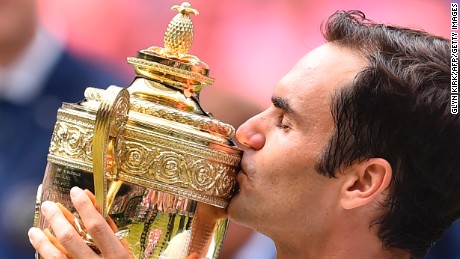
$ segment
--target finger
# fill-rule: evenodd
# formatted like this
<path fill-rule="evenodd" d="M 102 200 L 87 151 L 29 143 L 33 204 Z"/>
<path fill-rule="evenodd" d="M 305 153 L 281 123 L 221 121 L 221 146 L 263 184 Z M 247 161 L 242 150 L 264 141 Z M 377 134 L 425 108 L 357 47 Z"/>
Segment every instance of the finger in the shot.
<path fill-rule="evenodd" d="M 119 230 L 117 225 L 116 224 L 110 216 L 108 216 L 106 220 L 109 225 L 113 231 L 113 232 L 117 232 Z M 93 193 L 87 189 L 86 189 L 83 191 L 87 194 L 91 201 L 94 207 L 96 204 L 96 199 Z"/>
<path fill-rule="evenodd" d="M 42 257 L 46 259 L 49 258 L 54 258 L 58 259 L 63 258 L 68 258 L 63 252 L 53 245 L 49 239 L 47 237 L 40 229 L 36 228 L 31 228 L 28 232 L 29 239 L 31 244 Z"/>
<path fill-rule="evenodd" d="M 117 232 L 119 230 L 118 227 L 113 219 L 109 216 L 108 216 L 106 220 L 113 232 Z"/>
<path fill-rule="evenodd" d="M 96 199 L 93 193 L 87 189 L 86 189 L 83 191 L 87 194 L 91 201 L 94 206 L 96 205 Z"/>
<path fill-rule="evenodd" d="M 88 258 L 95 257 L 96 254 L 89 248 L 70 222 L 68 222 L 66 218 L 63 214 L 59 207 L 55 202 L 46 201 L 41 204 L 42 213 L 47 221 L 50 225 L 53 231 L 58 242 L 75 258 Z"/>
<path fill-rule="evenodd" d="M 115 235 L 114 232 L 106 221 L 95 207 L 90 198 L 83 190 L 77 187 L 73 187 L 70 193 L 71 199 L 82 220 L 87 231 L 91 236 L 104 257 L 117 258 L 126 258 L 127 251 L 120 241 Z M 125 255 L 125 257 L 121 256 Z"/>
<path fill-rule="evenodd" d="M 56 203 L 56 204 L 62 212 L 65 217 L 69 223 L 70 222 L 73 226 L 74 219 L 75 221 L 75 216 L 66 208 L 60 203 Z"/>
<path fill-rule="evenodd" d="M 63 253 L 66 257 L 70 259 L 73 258 L 65 248 L 58 242 L 56 238 L 49 230 L 50 229 L 44 229 L 43 232 L 48 239 L 52 244 L 53 245 Z"/>

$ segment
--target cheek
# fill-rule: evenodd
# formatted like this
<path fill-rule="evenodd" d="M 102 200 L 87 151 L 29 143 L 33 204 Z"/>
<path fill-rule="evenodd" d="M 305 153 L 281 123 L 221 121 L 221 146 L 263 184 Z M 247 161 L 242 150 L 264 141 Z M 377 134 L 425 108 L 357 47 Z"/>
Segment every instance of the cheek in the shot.
<path fill-rule="evenodd" d="M 264 156 L 255 170 L 251 170 L 254 174 L 248 176 L 254 185 L 261 185 L 257 186 L 271 192 L 275 192 L 279 190 L 283 192 L 290 188 L 299 181 L 303 182 L 307 180 L 310 173 L 314 167 L 313 163 L 310 163 L 315 159 L 309 159 L 307 155 L 299 152 L 287 152 L 280 156 L 277 156 L 273 159 Z M 278 193 L 273 193 L 274 195 L 278 195 Z"/>
<path fill-rule="evenodd" d="M 246 166 L 246 173 L 248 177 L 248 188 L 255 189 L 263 193 L 273 191 L 280 189 L 285 191 L 298 181 L 303 182 L 307 181 L 310 174 L 315 173 L 314 169 L 316 164 L 320 148 L 318 142 L 308 139 L 301 141 L 292 141 L 301 139 L 300 136 L 293 134 L 289 135 L 271 136 L 263 149 L 250 154 L 247 160 L 249 162 Z"/>
<path fill-rule="evenodd" d="M 288 173 L 287 171 L 292 169 L 297 170 L 304 170 L 309 169 L 315 165 L 318 156 L 319 146 L 315 141 L 285 141 L 278 144 L 279 148 L 275 149 L 271 155 L 272 159 L 268 162 L 268 166 L 283 171 L 280 173 Z"/>

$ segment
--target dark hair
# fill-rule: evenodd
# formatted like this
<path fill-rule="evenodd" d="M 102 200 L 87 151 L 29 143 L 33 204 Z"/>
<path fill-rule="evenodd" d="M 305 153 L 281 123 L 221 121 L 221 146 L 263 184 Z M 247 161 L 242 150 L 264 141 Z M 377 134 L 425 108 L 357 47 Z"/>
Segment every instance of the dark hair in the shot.
<path fill-rule="evenodd" d="M 422 257 L 440 236 L 460 215 L 460 117 L 450 113 L 450 41 L 421 31 L 374 23 L 366 19 L 363 13 L 356 11 L 346 12 L 340 11 L 331 16 L 323 26 L 323 32 L 327 41 L 351 51 L 367 59 L 367 65 L 355 78 L 351 86 L 342 88 L 334 98 L 331 109 L 335 123 L 335 128 L 328 145 L 318 164 L 318 171 L 333 178 L 337 171 L 356 162 L 375 157 L 385 158 L 392 166 L 393 174 L 387 199 L 382 205 L 382 214 L 375 221 L 374 225 L 378 227 L 378 235 L 384 245 L 389 248 L 398 248 L 408 250 L 415 257 Z"/>

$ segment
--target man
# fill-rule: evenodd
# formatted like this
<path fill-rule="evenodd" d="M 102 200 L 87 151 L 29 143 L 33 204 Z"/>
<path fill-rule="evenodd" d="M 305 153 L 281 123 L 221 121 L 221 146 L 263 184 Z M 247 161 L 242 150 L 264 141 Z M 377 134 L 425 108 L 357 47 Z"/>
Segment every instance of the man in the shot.
<path fill-rule="evenodd" d="M 460 161 L 457 156 L 460 145 L 460 118 L 450 113 L 449 41 L 417 31 L 375 24 L 365 19 L 361 12 L 338 12 L 330 18 L 323 28 L 327 43 L 308 53 L 277 85 L 272 96 L 272 104 L 268 109 L 249 120 L 238 129 L 237 138 L 244 146 L 241 172 L 236 176 L 241 190 L 232 200 L 228 209 L 229 217 L 241 224 L 249 226 L 272 238 L 277 246 L 278 258 L 401 258 L 422 257 L 443 232 L 460 216 Z M 57 236 L 51 243 L 42 231 L 33 228 L 29 232 L 29 238 L 34 247 L 46 258 L 60 258 L 65 254 L 78 258 L 97 258 L 96 254 L 84 243 L 53 202 L 42 203 L 43 212 Z M 71 195 L 74 204 L 85 224 L 105 258 L 128 258 L 129 254 L 113 234 L 113 232 L 94 208 L 88 196 L 79 188 L 72 188 Z"/>
<path fill-rule="evenodd" d="M 50 138 L 56 118 L 56 112 L 62 101 L 75 102 L 83 99 L 83 92 L 87 85 L 105 87 L 111 84 L 120 84 L 122 80 L 104 70 L 93 62 L 78 57 L 65 48 L 62 43 L 50 36 L 38 23 L 36 0 L 2 0 L 0 4 L 0 175 L 0 229 L 0 258 L 31 258 L 34 252 L 25 234 L 33 219 L 35 199 L 37 187 L 42 180 L 45 168 Z"/>

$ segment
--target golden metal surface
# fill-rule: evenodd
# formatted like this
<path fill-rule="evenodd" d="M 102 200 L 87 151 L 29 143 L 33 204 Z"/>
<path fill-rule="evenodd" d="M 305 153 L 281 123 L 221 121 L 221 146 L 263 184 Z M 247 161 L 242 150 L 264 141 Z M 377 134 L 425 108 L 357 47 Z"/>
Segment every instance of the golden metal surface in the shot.
<path fill-rule="evenodd" d="M 39 218 L 40 212 L 41 198 L 43 193 L 42 184 L 40 184 L 37 189 L 36 200 L 35 205 L 34 216 L 34 220 L 33 225 L 34 227 L 38 227 L 39 225 Z"/>
<path fill-rule="evenodd" d="M 180 6 L 176 5 L 171 8 L 171 10 L 175 10 L 179 12 L 171 21 L 168 26 L 165 35 L 164 40 L 164 44 L 166 51 L 172 53 L 173 55 L 186 54 L 190 49 L 192 45 L 193 39 L 193 24 L 188 14 L 198 15 L 198 11 L 192 8 L 190 4 L 184 1 Z"/>
<path fill-rule="evenodd" d="M 111 86 L 106 90 L 88 87 L 84 94 L 85 100 L 77 104 L 64 103 L 58 111 L 57 118 L 49 149 L 48 164 L 42 185 L 37 194 L 34 224 L 42 228 L 50 227 L 39 212 L 42 200 L 52 200 L 60 203 L 73 213 L 77 214 L 70 200 L 69 192 L 73 185 L 96 193 L 96 206 L 111 223 L 117 236 L 126 241 L 135 258 L 186 258 L 191 252 L 197 252 L 202 257 L 217 259 L 226 232 L 228 221 L 225 215 L 225 209 L 235 189 L 235 176 L 239 167 L 241 151 L 235 147 L 230 139 L 236 132 L 232 126 L 211 117 L 201 107 L 198 101 L 200 90 L 214 81 L 209 75 L 209 67 L 196 57 L 187 53 L 193 40 L 193 27 L 189 15 L 199 13 L 187 3 L 171 8 L 179 12 L 169 24 L 165 34 L 165 48 L 153 47 L 139 51 L 136 58 L 128 58 L 128 62 L 134 67 L 137 77 L 127 89 Z M 93 250 L 99 251 L 82 224 L 77 219 L 73 225 Z"/>
<path fill-rule="evenodd" d="M 133 111 L 168 120 L 192 126 L 202 131 L 210 132 L 219 134 L 223 136 L 233 136 L 235 133 L 235 129 L 231 125 L 221 122 L 214 118 L 201 116 L 173 108 L 164 106 L 151 102 L 145 101 L 141 99 L 133 99 L 131 102 L 131 111 Z M 100 101 L 102 97 L 101 97 L 104 90 L 95 88 L 87 88 L 85 94 L 86 100 Z"/>
<path fill-rule="evenodd" d="M 198 92 L 205 86 L 210 85 L 214 82 L 214 79 L 204 76 L 199 73 L 180 70 L 176 68 L 163 65 L 159 63 L 149 61 L 144 59 L 129 57 L 127 62 L 135 67 L 137 73 L 140 75 L 171 86 L 188 91 L 185 95 L 189 97 Z M 200 67 L 197 68 L 201 69 Z"/>
<path fill-rule="evenodd" d="M 107 160 L 109 140 L 110 137 L 117 137 L 118 135 L 123 129 L 128 117 L 129 103 L 129 94 L 127 90 L 116 86 L 110 86 L 105 92 L 100 102 L 96 115 L 92 145 L 92 150 L 94 182 L 94 188 L 96 199 L 96 208 L 100 211 L 104 218 L 107 216 L 107 206 L 106 202 L 107 186 L 106 172 L 107 170 Z"/>
<path fill-rule="evenodd" d="M 180 12 L 171 20 L 167 28 L 164 39 L 165 48 L 153 46 L 145 50 L 139 51 L 138 57 L 129 57 L 128 61 L 135 69 L 137 74 L 161 83 L 180 89 L 186 97 L 196 96 L 204 86 L 211 85 L 215 79 L 207 77 L 209 71 L 207 64 L 203 62 L 197 57 L 188 53 L 193 41 L 193 24 L 190 18 L 189 14 L 193 14 L 197 15 L 199 12 L 192 8 L 189 3 L 185 2 L 178 6 L 174 6 L 170 9 Z"/>
<path fill-rule="evenodd" d="M 228 221 L 225 217 L 225 210 L 197 201 L 192 198 L 181 196 L 149 188 L 128 182 L 122 182 L 120 189 L 114 198 L 112 206 L 108 213 L 110 219 L 117 223 L 116 233 L 121 237 L 125 238 L 131 251 L 136 258 L 184 258 L 192 252 L 198 252 L 200 255 L 216 259 L 225 234 Z M 76 213 L 70 202 L 69 191 L 75 180 L 80 186 L 91 190 L 93 174 L 76 169 L 54 164 L 49 164 L 44 184 L 47 188 L 43 189 L 42 200 L 58 200 L 73 213 Z M 90 236 L 86 233 L 84 226 L 80 223 L 77 228 L 90 246 L 95 248 Z M 49 227 L 41 217 L 39 224 L 42 228 Z"/>
<path fill-rule="evenodd" d="M 127 179 L 152 187 L 160 188 L 177 194 L 182 193 L 187 193 L 202 201 L 221 207 L 226 207 L 235 183 L 234 177 L 240 160 L 240 152 L 236 149 L 224 145 L 224 139 L 211 134 L 196 130 L 194 140 L 191 129 L 185 132 L 186 127 L 176 128 L 180 124 L 167 125 L 168 121 L 161 119 L 163 124 L 150 118 L 149 124 L 142 124 L 141 113 L 130 112 L 124 131 L 115 141 L 115 160 L 117 167 L 121 169 L 114 178 Z M 48 160 L 57 164 L 72 167 L 91 172 L 93 168 L 93 128 L 95 124 L 96 116 L 89 116 L 88 112 L 65 109 L 59 109 L 58 118 L 50 147 Z M 184 190 L 178 190 L 177 187 L 187 188 L 188 192 Z M 168 165 L 170 170 L 166 170 L 164 165 Z M 191 113 L 189 115 L 202 117 Z M 143 120 L 149 117 L 143 116 Z M 197 134 L 201 138 L 196 138 Z"/>

